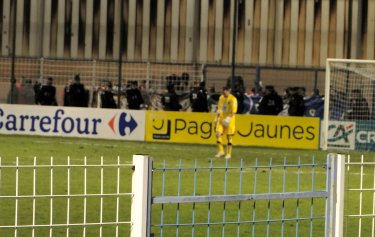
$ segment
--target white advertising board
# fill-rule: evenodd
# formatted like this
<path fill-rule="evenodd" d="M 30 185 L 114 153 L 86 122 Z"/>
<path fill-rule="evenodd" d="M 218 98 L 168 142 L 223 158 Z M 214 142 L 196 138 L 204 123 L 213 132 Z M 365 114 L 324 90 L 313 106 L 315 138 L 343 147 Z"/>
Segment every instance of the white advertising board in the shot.
<path fill-rule="evenodd" d="M 354 121 L 329 121 L 328 128 L 328 132 L 327 147 L 328 149 L 339 150 L 353 150 L 355 149 L 356 141 L 356 122 Z M 322 144 L 324 140 L 323 135 L 323 133 L 321 133 L 321 148 L 323 148 L 323 144 Z M 321 127 L 323 127 L 323 123 L 322 121 Z"/>
<path fill-rule="evenodd" d="M 50 136 L 82 137 L 87 138 L 113 139 L 124 140 L 136 140 L 143 141 L 145 132 L 145 111 L 106 109 L 67 107 L 20 105 L 14 105 L 0 104 L 0 134 L 7 134 L 33 135 Z"/>

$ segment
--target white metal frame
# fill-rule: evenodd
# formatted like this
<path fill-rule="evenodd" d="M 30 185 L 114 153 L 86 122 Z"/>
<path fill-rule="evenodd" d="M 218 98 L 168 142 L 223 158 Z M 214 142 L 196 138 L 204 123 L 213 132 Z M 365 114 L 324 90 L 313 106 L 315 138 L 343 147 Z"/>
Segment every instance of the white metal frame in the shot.
<path fill-rule="evenodd" d="M 50 164 L 37 164 L 37 159 L 35 156 L 32 164 L 26 165 L 21 163 L 17 156 L 15 164 L 7 165 L 3 164 L 0 156 L 0 199 L 14 199 L 14 217 L 5 217 L 8 218 L 14 218 L 14 225 L 1 225 L 0 229 L 14 229 L 13 236 L 16 237 L 20 235 L 19 229 L 30 229 L 33 237 L 36 235 L 35 231 L 39 228 L 49 228 L 49 237 L 55 236 L 54 229 L 64 227 L 66 237 L 71 235 L 70 227 L 82 227 L 82 237 L 87 236 L 86 230 L 89 226 L 97 226 L 99 229 L 99 236 L 104 236 L 103 227 L 110 225 L 115 227 L 116 237 L 119 236 L 119 225 L 131 225 L 131 237 L 147 236 L 148 230 L 147 226 L 149 221 L 147 200 L 150 200 L 148 186 L 150 174 L 148 174 L 151 161 L 147 156 L 135 155 L 133 158 L 133 164 L 122 164 L 118 156 L 116 164 L 105 164 L 102 156 L 99 164 L 87 164 L 87 156 L 83 160 L 83 164 L 72 164 L 70 156 L 67 159 L 67 164 L 55 164 L 53 156 L 50 159 Z M 9 169 L 15 169 L 15 190 L 14 195 L 2 192 L 2 170 Z M 100 199 L 100 214 L 99 223 L 87 222 L 87 211 L 89 208 L 87 200 L 90 197 L 96 197 Z M 88 193 L 87 185 L 88 183 L 88 168 L 100 168 L 100 193 Z M 124 179 L 120 174 L 120 169 L 125 167 L 134 168 L 132 183 L 133 193 L 122 193 L 120 189 L 120 182 Z M 112 193 L 104 192 L 104 175 L 106 168 L 116 168 L 117 172 L 116 181 L 116 192 Z M 120 209 L 120 198 L 127 196 L 132 198 L 132 213 L 131 220 L 125 221 L 119 219 Z M 70 217 L 74 210 L 71 204 L 71 198 L 83 197 L 83 218 L 82 223 L 73 222 Z M 115 197 L 116 201 L 116 206 L 115 221 L 105 221 L 104 217 L 104 199 L 108 197 Z M 49 219 L 44 223 L 36 223 L 38 212 L 37 200 L 49 199 Z M 40 169 L 49 169 L 50 176 L 45 178 L 49 181 L 49 194 L 38 194 L 37 186 L 40 181 L 37 174 Z M 82 193 L 72 193 L 71 188 L 75 181 L 71 176 L 71 171 L 76 168 L 82 168 L 83 176 L 83 182 Z M 32 201 L 31 222 L 25 224 L 25 220 L 20 221 L 20 200 L 28 199 Z M 20 181 L 22 173 L 25 169 L 32 170 L 32 194 L 21 190 Z M 56 198 L 66 198 L 66 213 L 59 213 L 59 215 L 66 215 L 66 223 L 56 223 L 54 219 L 56 215 Z M 63 168 L 66 175 L 66 193 L 63 194 L 54 187 L 54 183 L 58 177 L 54 176 L 57 167 L 59 169 Z"/>
<path fill-rule="evenodd" d="M 342 59 L 328 58 L 326 61 L 325 85 L 324 104 L 324 118 L 322 126 L 322 148 L 323 150 L 327 150 L 328 146 L 328 135 L 329 117 L 329 113 L 330 89 L 331 63 L 339 62 L 340 63 L 347 63 L 368 64 L 370 63 L 375 64 L 375 60 L 368 60 L 346 59 Z"/>
<path fill-rule="evenodd" d="M 371 237 L 375 237 L 375 160 L 371 161 L 365 161 L 364 155 L 361 155 L 359 162 L 351 161 L 350 155 L 345 163 L 345 168 L 350 178 L 350 169 L 354 167 L 360 167 L 360 171 L 359 173 L 360 177 L 360 181 L 357 187 L 353 188 L 349 187 L 344 189 L 346 193 L 352 193 L 359 192 L 359 198 L 358 213 L 346 213 L 348 214 L 341 213 L 342 217 L 354 219 L 358 219 L 358 236 L 360 237 L 365 235 L 362 232 L 363 225 L 362 220 L 365 218 L 371 218 Z M 373 187 L 371 188 L 368 186 L 364 188 L 364 178 L 366 175 L 370 178 L 364 171 L 364 166 L 373 167 Z M 372 210 L 368 210 L 364 213 L 363 203 L 365 202 L 372 203 Z M 372 192 L 372 200 L 369 200 L 369 195 L 365 196 L 368 198 L 364 198 L 363 195 L 364 192 Z M 347 225 L 353 222 L 348 220 Z M 345 226 L 341 226 L 342 232 Z"/>
<path fill-rule="evenodd" d="M 118 228 L 120 224 L 127 224 L 131 225 L 130 237 L 145 237 L 150 235 L 151 219 L 150 221 L 151 205 L 152 198 L 154 204 L 161 203 L 197 202 L 235 200 L 247 200 L 250 198 L 282 198 L 295 197 L 296 194 L 276 194 L 272 197 L 269 193 L 264 197 L 260 194 L 238 195 L 206 196 L 188 197 L 181 196 L 177 197 L 151 197 L 152 189 L 152 159 L 145 155 L 134 155 L 132 164 L 121 164 L 119 157 L 116 164 L 105 164 L 102 156 L 99 165 L 88 165 L 86 157 L 82 165 L 71 164 L 69 156 L 66 165 L 55 164 L 53 158 L 50 159 L 50 164 L 45 165 L 37 164 L 37 158 L 34 158 L 33 163 L 28 165 L 21 164 L 20 159 L 17 157 L 14 164 L 8 165 L 3 165 L 0 156 L 0 190 L 2 190 L 2 182 L 4 182 L 2 175 L 2 171 L 8 168 L 15 169 L 15 190 L 14 195 L 7 195 L 3 192 L 0 193 L 0 199 L 9 198 L 14 199 L 14 207 L 15 211 L 14 220 L 14 225 L 0 226 L 0 228 L 14 229 L 14 237 L 19 235 L 18 231 L 23 228 L 29 228 L 32 232 L 32 236 L 35 236 L 35 230 L 42 227 L 49 228 L 49 236 L 54 236 L 53 228 L 66 228 L 66 236 L 70 236 L 70 227 L 82 226 L 82 236 L 87 236 L 86 232 L 86 228 L 90 226 L 100 226 L 99 236 L 103 235 L 102 229 L 104 225 L 115 225 L 116 231 L 116 236 L 119 236 Z M 344 228 L 343 217 L 349 217 L 358 218 L 359 224 L 359 236 L 361 236 L 361 222 L 363 217 L 372 217 L 372 237 L 374 237 L 375 221 L 375 204 L 373 204 L 372 214 L 362 214 L 362 204 L 363 200 L 361 194 L 360 201 L 360 207 L 359 214 L 349 215 L 344 215 L 345 167 L 349 170 L 349 166 L 357 165 L 361 166 L 360 188 L 350 189 L 346 189 L 346 191 L 370 191 L 374 192 L 372 201 L 375 203 L 375 174 L 374 176 L 374 189 L 363 188 L 364 165 L 373 165 L 375 173 L 375 162 L 365 162 L 363 154 L 359 162 L 350 162 L 350 155 L 347 161 L 345 155 L 337 154 L 328 154 L 327 173 L 327 194 L 317 192 L 313 195 L 322 196 L 326 196 L 327 200 L 326 217 L 326 236 L 333 237 L 342 237 Z M 73 223 L 69 218 L 71 210 L 70 199 L 77 197 L 84 197 L 84 217 L 82 223 Z M 104 197 L 112 196 L 116 197 L 116 221 L 112 222 L 103 222 L 103 205 Z M 100 193 L 87 193 L 88 167 L 96 167 L 100 169 Z M 134 169 L 132 177 L 132 193 L 120 193 L 120 168 L 125 166 Z M 100 198 L 100 219 L 99 223 L 91 223 L 87 222 L 88 197 L 96 197 Z M 117 184 L 115 193 L 104 193 L 104 174 L 106 167 L 117 168 Z M 37 185 L 38 170 L 42 168 L 49 169 L 50 177 L 50 193 L 42 195 L 38 194 Z M 55 198 L 67 198 L 66 223 L 53 223 Z M 59 194 L 55 192 L 53 182 L 55 178 L 54 175 L 56 168 L 66 168 L 67 188 L 66 194 Z M 84 185 L 82 194 L 75 194 L 71 193 L 71 185 L 75 181 L 71 179 L 71 170 L 77 167 L 83 168 Z M 21 224 L 19 218 L 19 201 L 22 199 L 32 199 L 31 224 Z M 38 212 L 37 200 L 41 198 L 49 199 L 50 210 L 48 223 L 37 224 L 36 219 Z M 119 218 L 120 200 L 121 196 L 132 196 L 131 211 L 131 220 L 121 222 Z M 19 170 L 32 169 L 32 193 L 28 194 L 24 194 L 20 188 L 19 184 L 21 175 Z M 304 193 L 300 193 L 300 198 L 303 198 Z"/>
<path fill-rule="evenodd" d="M 131 223 L 132 221 L 131 235 L 130 237 L 143 237 L 149 236 L 150 230 L 150 205 L 151 185 L 150 181 L 151 176 L 150 174 L 152 165 L 148 156 L 142 155 L 133 155 L 133 163 L 135 166 L 135 170 L 133 174 L 132 181 L 133 179 L 132 186 L 133 196 L 131 208 Z"/>

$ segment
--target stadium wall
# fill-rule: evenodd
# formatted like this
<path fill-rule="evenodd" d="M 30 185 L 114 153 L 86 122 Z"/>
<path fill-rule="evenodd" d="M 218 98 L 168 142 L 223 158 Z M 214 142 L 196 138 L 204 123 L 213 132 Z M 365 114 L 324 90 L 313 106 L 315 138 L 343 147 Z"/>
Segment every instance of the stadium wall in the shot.
<path fill-rule="evenodd" d="M 44 0 L 22 1 L 0 0 L 0 11 L 2 15 L 0 41 L 0 56 L 10 56 L 14 48 L 16 56 L 33 57 L 50 57 L 72 59 L 118 59 L 121 54 L 125 61 L 147 61 L 212 63 L 226 65 L 232 63 L 232 53 L 235 6 L 236 1 L 222 0 L 182 0 L 178 1 L 162 0 L 153 1 L 149 0 L 99 0 L 95 1 L 79 0 Z M 284 0 L 279 1 L 269 0 L 238 0 L 236 47 L 236 63 L 246 65 L 279 65 L 291 67 L 324 67 L 326 58 L 345 58 L 350 54 L 351 58 L 366 59 L 375 59 L 375 29 L 372 25 L 375 8 L 373 1 L 357 0 L 321 0 L 317 1 L 303 0 L 296 1 Z M 15 44 L 13 47 L 13 31 L 15 31 Z M 11 15 L 15 9 L 16 16 Z"/>

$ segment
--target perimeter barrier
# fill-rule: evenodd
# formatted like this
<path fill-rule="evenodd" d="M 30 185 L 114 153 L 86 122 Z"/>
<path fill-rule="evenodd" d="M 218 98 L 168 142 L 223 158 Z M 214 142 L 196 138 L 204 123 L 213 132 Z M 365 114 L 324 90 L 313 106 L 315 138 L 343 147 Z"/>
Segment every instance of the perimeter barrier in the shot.
<path fill-rule="evenodd" d="M 143 177 L 147 177 L 147 167 L 143 167 L 142 160 L 135 155 L 132 163 L 123 162 L 121 158 L 111 159 L 101 157 L 100 160 L 86 157 L 82 159 L 68 157 L 64 159 L 51 157 L 50 159 L 34 158 L 32 162 L 28 159 L 17 158 L 11 161 L 0 158 L 0 236 L 108 236 L 130 236 L 134 237 L 147 236 L 146 229 L 147 206 L 143 196 L 147 191 L 147 186 L 143 186 Z M 129 215 L 132 209 L 133 216 Z"/>
<path fill-rule="evenodd" d="M 180 161 L 178 167 L 169 167 L 165 164 L 161 167 L 153 167 L 153 173 L 152 220 L 151 229 L 155 236 L 298 236 L 337 236 L 335 227 L 340 220 L 335 218 L 339 212 L 336 198 L 338 183 L 339 165 L 341 158 L 331 153 L 325 162 L 319 162 L 313 157 L 309 160 L 304 159 L 290 160 L 286 158 L 281 161 L 254 159 L 254 164 L 247 165 L 242 159 L 239 165 L 233 166 L 227 160 L 222 167 L 215 166 L 212 160 L 207 167 L 198 166 L 196 162 L 193 167 L 184 167 Z"/>
<path fill-rule="evenodd" d="M 133 155 L 133 162 L 125 163 L 120 158 L 80 159 L 75 158 L 59 159 L 55 158 L 45 159 L 38 158 L 9 160 L 0 158 L 0 236 L 129 236 L 133 237 L 146 236 L 305 236 L 374 236 L 375 216 L 375 162 L 338 154 L 328 154 L 326 160 L 314 158 L 252 159 L 233 161 L 223 161 L 211 160 L 203 165 L 198 165 L 198 160 L 192 165 L 183 165 L 181 160 L 177 165 L 167 166 L 166 162 L 155 164 L 148 155 Z"/>

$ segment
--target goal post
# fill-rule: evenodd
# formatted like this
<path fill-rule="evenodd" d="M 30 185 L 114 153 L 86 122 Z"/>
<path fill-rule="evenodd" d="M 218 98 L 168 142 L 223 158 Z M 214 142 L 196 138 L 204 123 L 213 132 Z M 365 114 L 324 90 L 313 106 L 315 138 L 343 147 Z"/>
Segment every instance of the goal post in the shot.
<path fill-rule="evenodd" d="M 326 63 L 325 88 L 324 119 L 322 123 L 322 147 L 324 150 L 331 149 L 336 149 L 340 150 L 345 149 L 375 151 L 375 123 L 374 119 L 375 115 L 375 60 L 332 59 L 327 59 Z"/>

